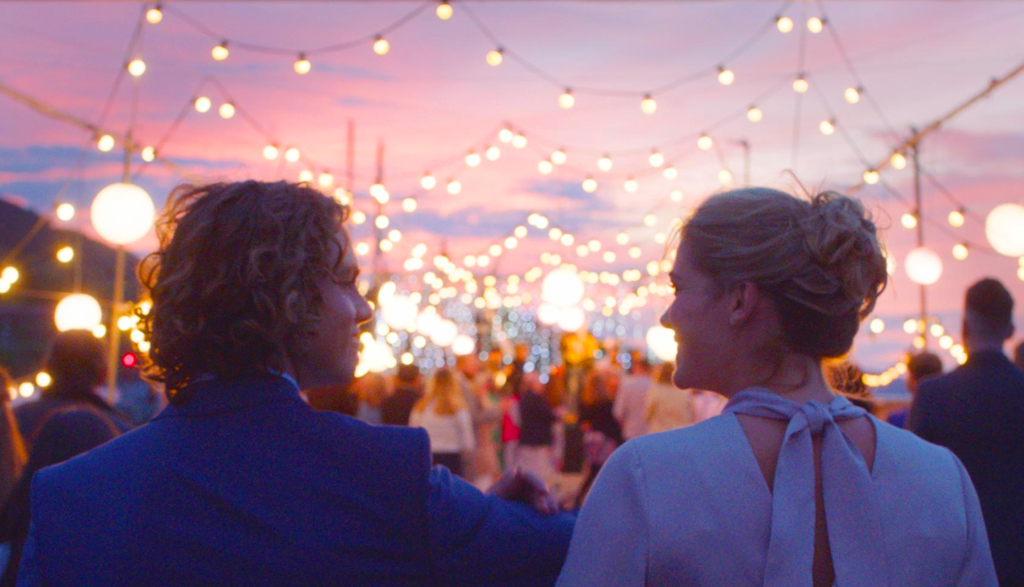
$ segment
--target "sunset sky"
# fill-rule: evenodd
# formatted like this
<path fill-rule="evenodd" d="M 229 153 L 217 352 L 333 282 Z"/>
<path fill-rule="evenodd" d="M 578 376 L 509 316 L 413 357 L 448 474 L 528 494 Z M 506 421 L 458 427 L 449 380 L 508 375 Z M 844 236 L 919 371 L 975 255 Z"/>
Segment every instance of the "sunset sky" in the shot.
<path fill-rule="evenodd" d="M 204 115 L 191 109 L 159 153 L 192 173 L 207 179 L 297 179 L 304 169 L 344 178 L 346 122 L 356 121 L 355 209 L 369 212 L 377 140 L 385 142 L 384 182 L 392 196 L 387 212 L 403 236 L 387 261 L 397 271 L 414 244 L 425 242 L 432 258 L 444 243 L 453 259 L 483 253 L 537 211 L 576 236 L 576 245 L 596 238 L 618 258 L 606 264 L 597 253 L 580 258 L 535 229 L 519 247 L 502 255 L 499 274 L 526 272 L 547 249 L 590 271 L 641 268 L 665 252 L 654 237 L 721 185 L 716 177 L 723 166 L 742 182 L 743 154 L 738 141 L 750 142 L 752 183 L 797 190 L 789 170 L 807 187 L 843 190 L 858 182 L 867 165 L 884 161 L 899 138 L 943 115 L 1024 61 L 1024 5 L 1010 2 L 828 2 L 826 31 L 811 35 L 804 22 L 823 13 L 817 2 L 452 2 L 454 17 L 444 22 L 435 15 L 436 2 L 281 3 L 173 2 L 158 25 L 144 24 L 137 51 L 148 67 L 138 82 L 138 111 L 134 135 L 141 144 L 156 145 L 197 95 L 208 96 L 214 107 Z M 985 242 L 983 218 L 996 204 L 1024 201 L 1024 79 L 1021 74 L 922 142 L 920 163 L 932 179 L 924 180 L 925 241 L 942 256 L 946 272 L 928 292 L 931 309 L 957 334 L 964 288 L 985 275 L 1002 279 L 1018 301 L 1018 328 L 1024 328 L 1024 284 L 1016 275 L 1019 260 L 994 254 Z M 82 119 L 98 123 L 141 12 L 140 3 L 0 2 L 0 82 Z M 98 189 L 121 178 L 122 146 L 101 154 L 93 136 L 67 123 L 49 119 L 0 93 L 0 195 L 48 215 L 59 198 L 80 209 L 73 223 L 89 233 L 87 208 Z M 872 372 L 891 366 L 910 343 L 900 324 L 917 311 L 918 291 L 903 270 L 903 258 L 914 245 L 914 232 L 900 227 L 900 219 L 914 195 L 911 169 L 882 173 L 892 192 L 877 184 L 857 193 L 877 215 L 898 270 L 876 311 L 888 327 L 881 336 L 862 335 L 853 357 Z M 133 178 L 160 204 L 182 177 L 154 163 Z M 103 127 L 121 136 L 130 124 L 133 79 L 125 77 Z M 292 68 L 299 51 L 367 38 L 346 51 L 309 55 L 313 71 L 301 77 Z M 269 139 L 255 125 L 284 147 L 300 148 L 302 163 L 267 162 L 261 154 Z M 430 4 L 386 36 L 391 50 L 381 57 L 370 48 L 375 34 L 425 4 Z M 859 84 L 835 44 L 837 35 L 867 92 L 857 105 L 846 103 L 843 89 Z M 484 56 L 497 46 L 470 19 L 470 10 L 507 50 L 500 66 L 489 66 Z M 492 145 L 501 148 L 500 159 L 468 169 L 464 157 Z M 509 123 L 529 140 L 522 150 L 499 141 L 497 131 Z M 647 162 L 655 148 L 680 172 L 670 181 Z M 545 177 L 538 163 L 563 146 L 569 161 Z M 622 230 L 644 249 L 641 259 L 631 259 L 614 238 Z M 223 121 L 216 109 L 229 98 L 257 122 L 249 125 L 242 113 Z M 967 224 L 953 229 L 945 219 L 958 201 L 967 208 Z M 966 261 L 953 260 L 951 246 L 960 241 L 975 245 Z M 439 179 L 438 187 L 423 194 L 418 179 L 427 169 Z M 794 92 L 791 81 L 803 70 L 812 87 L 805 95 Z M 735 83 L 723 87 L 714 72 L 720 64 L 735 72 Z M 563 111 L 557 100 L 566 86 L 574 89 L 575 107 Z M 773 22 L 782 13 L 796 21 L 794 31 L 783 35 Z M 224 37 L 231 56 L 217 63 L 209 52 Z M 405 214 L 399 203 L 407 194 L 417 197 L 418 210 Z M 245 43 L 288 49 L 281 54 L 244 50 Z M 640 100 L 652 91 L 657 112 L 644 115 Z M 598 171 L 597 159 L 608 152 L 614 162 L 611 172 Z M 462 192 L 451 196 L 443 187 L 448 177 L 460 180 Z M 696 148 L 702 131 L 716 141 L 710 152 Z M 750 123 L 745 112 L 753 104 L 763 111 L 763 121 Z M 818 124 L 835 116 L 837 131 L 826 137 Z M 657 88 L 694 74 L 687 84 L 659 93 Z M 369 222 L 352 230 L 360 241 L 370 238 Z M 580 183 L 591 174 L 600 186 L 587 194 Z M 623 189 L 629 175 L 640 183 L 635 194 Z M 658 309 L 652 308 L 641 317 L 650 326 Z M 683 202 L 670 201 L 671 190 L 682 189 Z M 655 227 L 644 226 L 647 213 L 657 214 Z M 155 243 L 151 236 L 136 247 L 144 251 Z M 209 31 L 205 34 L 182 18 L 182 14 Z M 738 57 L 722 61 L 747 44 Z"/>

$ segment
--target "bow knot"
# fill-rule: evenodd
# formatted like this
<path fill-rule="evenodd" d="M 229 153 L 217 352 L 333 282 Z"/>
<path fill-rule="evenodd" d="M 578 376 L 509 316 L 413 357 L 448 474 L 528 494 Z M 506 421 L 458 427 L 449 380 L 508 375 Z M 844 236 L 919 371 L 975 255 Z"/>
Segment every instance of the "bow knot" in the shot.
<path fill-rule="evenodd" d="M 800 406 L 800 412 L 807 421 L 807 427 L 812 435 L 820 435 L 824 429 L 826 423 L 835 422 L 827 406 L 814 401 L 810 401 Z"/>

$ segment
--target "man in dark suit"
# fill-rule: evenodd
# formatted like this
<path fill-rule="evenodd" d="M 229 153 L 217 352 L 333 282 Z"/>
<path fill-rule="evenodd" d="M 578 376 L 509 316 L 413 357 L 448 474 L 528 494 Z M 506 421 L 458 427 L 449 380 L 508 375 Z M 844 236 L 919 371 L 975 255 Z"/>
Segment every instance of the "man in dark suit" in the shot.
<path fill-rule="evenodd" d="M 1013 335 L 1012 311 L 1013 300 L 1006 288 L 996 279 L 983 279 L 967 290 L 963 328 L 963 340 L 969 356 L 966 363 L 949 374 L 922 383 L 912 405 L 906 427 L 928 441 L 948 447 L 963 462 L 977 490 L 1001 587 L 1024 587 L 1024 372 L 1016 368 L 1003 353 L 1003 343 Z"/>
<path fill-rule="evenodd" d="M 161 224 L 161 247 L 139 270 L 154 307 L 141 324 L 153 344 L 147 374 L 164 384 L 171 404 L 150 423 L 80 457 L 37 473 L 32 488 L 32 523 L 19 574 L 19 585 L 97 586 L 534 585 L 554 584 L 567 551 L 574 519 L 554 512 L 553 500 L 536 481 L 519 473 L 506 476 L 488 496 L 440 468 L 431 468 L 429 440 L 423 429 L 370 426 L 341 414 L 316 411 L 302 400 L 299 389 L 351 383 L 357 360 L 359 326 L 372 316 L 357 287 L 358 266 L 343 224 L 347 211 L 334 200 L 300 184 L 248 182 L 179 188 L 171 197 Z"/>
<path fill-rule="evenodd" d="M 422 380 L 418 366 L 402 364 L 398 368 L 394 392 L 384 398 L 381 405 L 381 420 L 384 425 L 408 426 L 413 408 L 423 397 Z"/>

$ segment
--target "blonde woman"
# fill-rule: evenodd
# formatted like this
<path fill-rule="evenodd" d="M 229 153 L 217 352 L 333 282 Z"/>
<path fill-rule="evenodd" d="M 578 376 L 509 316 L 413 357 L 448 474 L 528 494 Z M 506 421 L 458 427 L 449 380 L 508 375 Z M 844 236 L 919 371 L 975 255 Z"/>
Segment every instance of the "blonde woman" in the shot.
<path fill-rule="evenodd" d="M 647 429 L 648 433 L 661 432 L 695 424 L 695 416 L 693 402 L 693 393 L 689 390 L 680 390 L 672 384 L 674 366 L 669 363 L 662 363 L 655 367 L 653 375 L 653 381 L 646 399 L 645 412 Z"/>
<path fill-rule="evenodd" d="M 848 354 L 861 324 L 887 283 L 886 261 L 873 223 L 857 200 L 829 192 L 804 200 L 773 189 L 749 188 L 712 196 L 700 205 L 685 225 L 670 276 L 675 298 L 662 319 L 679 341 L 674 380 L 676 387 L 712 390 L 730 398 L 723 414 L 696 425 L 633 440 L 616 451 L 601 470 L 578 519 L 559 586 L 890 587 L 996 587 L 997 582 L 977 494 L 963 465 L 950 451 L 880 421 L 829 388 L 822 370 L 823 361 Z"/>
<path fill-rule="evenodd" d="M 457 381 L 452 370 L 445 366 L 434 372 L 427 386 L 426 395 L 414 406 L 410 419 L 410 426 L 424 428 L 429 436 L 433 461 L 435 465 L 445 465 L 453 474 L 461 476 L 463 471 L 463 457 L 475 449 L 474 432 L 470 412 Z"/>

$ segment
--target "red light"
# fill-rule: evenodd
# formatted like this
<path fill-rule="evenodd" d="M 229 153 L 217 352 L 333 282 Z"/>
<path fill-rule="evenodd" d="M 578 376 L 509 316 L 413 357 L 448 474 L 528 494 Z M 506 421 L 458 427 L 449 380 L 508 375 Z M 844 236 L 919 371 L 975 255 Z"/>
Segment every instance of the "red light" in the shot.
<path fill-rule="evenodd" d="M 137 356 L 132 352 L 127 352 L 122 356 L 121 361 L 122 365 L 126 368 L 132 368 L 136 366 L 137 362 Z"/>

